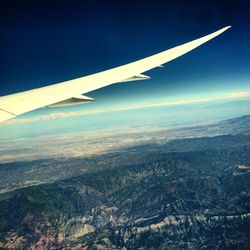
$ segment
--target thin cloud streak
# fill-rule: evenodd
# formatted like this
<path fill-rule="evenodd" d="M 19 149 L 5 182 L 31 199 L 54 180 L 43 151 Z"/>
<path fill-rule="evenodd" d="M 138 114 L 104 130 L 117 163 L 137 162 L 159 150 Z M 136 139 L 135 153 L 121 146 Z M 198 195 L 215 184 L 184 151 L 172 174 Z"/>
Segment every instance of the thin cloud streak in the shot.
<path fill-rule="evenodd" d="M 5 125 L 11 125 L 18 124 L 31 123 L 43 121 L 59 119 L 72 117 L 83 116 L 93 115 L 97 114 L 101 114 L 111 112 L 124 111 L 140 109 L 147 108 L 159 107 L 170 106 L 186 105 L 200 103 L 205 103 L 213 101 L 223 100 L 238 99 L 243 98 L 250 97 L 250 92 L 234 92 L 223 96 L 206 98 L 187 100 L 182 100 L 170 102 L 162 102 L 145 104 L 141 105 L 131 106 L 125 106 L 117 107 L 109 109 L 99 109 L 88 111 L 80 111 L 64 112 L 60 112 L 32 117 L 26 118 L 18 118 L 7 121 L 2 124 Z"/>
<path fill-rule="evenodd" d="M 229 96 L 228 94 L 226 98 L 228 99 L 241 98 L 248 97 L 250 94 L 249 92 L 237 92 L 233 93 L 230 93 Z"/>

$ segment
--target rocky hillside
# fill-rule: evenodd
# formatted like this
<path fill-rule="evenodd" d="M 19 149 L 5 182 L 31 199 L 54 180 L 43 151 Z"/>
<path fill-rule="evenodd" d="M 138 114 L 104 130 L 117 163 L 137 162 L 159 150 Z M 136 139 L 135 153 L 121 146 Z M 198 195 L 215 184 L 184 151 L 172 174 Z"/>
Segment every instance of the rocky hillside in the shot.
<path fill-rule="evenodd" d="M 120 164 L 78 176 L 52 183 L 33 186 L 2 194 L 0 198 L 0 248 L 5 249 L 132 249 L 248 249 L 248 243 L 250 239 L 250 136 L 237 135 L 227 135 L 215 137 L 189 139 L 173 141 L 161 146 L 156 150 L 155 145 L 149 145 L 127 149 L 127 156 L 133 157 L 132 152 L 141 152 L 136 164 Z"/>

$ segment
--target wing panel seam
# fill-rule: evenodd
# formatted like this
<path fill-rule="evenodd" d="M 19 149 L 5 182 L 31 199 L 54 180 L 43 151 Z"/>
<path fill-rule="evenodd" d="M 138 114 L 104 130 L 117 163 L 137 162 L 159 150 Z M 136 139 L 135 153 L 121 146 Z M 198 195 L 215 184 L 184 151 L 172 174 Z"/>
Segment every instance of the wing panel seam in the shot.
<path fill-rule="evenodd" d="M 0 110 L 1 110 L 14 116 L 18 116 L 17 115 L 4 109 L 0 108 Z"/>

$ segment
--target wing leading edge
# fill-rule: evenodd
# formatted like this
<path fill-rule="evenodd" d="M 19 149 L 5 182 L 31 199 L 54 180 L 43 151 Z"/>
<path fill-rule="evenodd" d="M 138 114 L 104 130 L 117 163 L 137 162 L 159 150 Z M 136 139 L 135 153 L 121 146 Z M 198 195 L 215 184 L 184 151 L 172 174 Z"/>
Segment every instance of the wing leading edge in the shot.
<path fill-rule="evenodd" d="M 205 36 L 184 44 L 148 57 L 128 64 L 104 71 L 87 76 L 44 87 L 18 93 L 1 97 L 0 98 L 0 122 L 2 122 L 15 117 L 18 115 L 40 108 L 45 107 L 61 106 L 64 104 L 70 104 L 70 105 L 82 103 L 93 99 L 85 96 L 80 97 L 80 95 L 115 83 L 148 79 L 151 77 L 141 74 L 156 67 L 162 67 L 162 65 L 192 50 L 219 35 L 231 27 L 230 25 L 217 31 Z"/>

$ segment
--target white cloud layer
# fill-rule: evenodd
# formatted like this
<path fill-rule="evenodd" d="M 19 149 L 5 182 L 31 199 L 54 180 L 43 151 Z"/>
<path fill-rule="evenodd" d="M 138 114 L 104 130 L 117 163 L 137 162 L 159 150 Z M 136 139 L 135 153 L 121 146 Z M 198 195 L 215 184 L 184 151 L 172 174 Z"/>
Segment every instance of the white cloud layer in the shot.
<path fill-rule="evenodd" d="M 138 109 L 155 107 L 174 106 L 181 105 L 185 105 L 199 103 L 205 103 L 218 100 L 223 100 L 238 99 L 243 98 L 250 97 L 250 92 L 243 91 L 241 92 L 235 92 L 228 94 L 219 96 L 215 96 L 207 98 L 195 99 L 181 100 L 170 102 L 166 102 L 150 103 L 141 105 L 131 106 L 122 106 L 114 108 L 108 109 L 99 109 L 87 111 L 80 111 L 64 112 L 60 112 L 48 114 L 25 118 L 16 118 L 5 122 L 2 124 L 10 125 L 28 123 L 32 123 L 50 120 L 80 116 L 93 115 L 103 113 L 119 111 L 133 110 Z"/>

